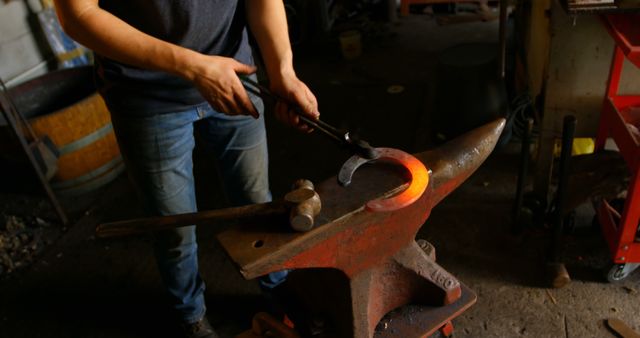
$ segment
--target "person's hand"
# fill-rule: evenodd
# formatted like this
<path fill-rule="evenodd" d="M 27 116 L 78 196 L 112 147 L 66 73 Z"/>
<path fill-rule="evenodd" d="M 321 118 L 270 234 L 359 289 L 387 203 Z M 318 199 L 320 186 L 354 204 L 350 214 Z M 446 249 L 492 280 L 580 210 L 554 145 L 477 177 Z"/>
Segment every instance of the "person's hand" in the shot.
<path fill-rule="evenodd" d="M 312 127 L 303 122 L 299 117 L 299 113 L 295 109 L 314 120 L 318 119 L 320 115 L 318 111 L 318 104 L 315 96 L 305 84 L 297 78 L 296 74 L 292 73 L 291 74 L 271 79 L 271 90 L 277 95 L 284 98 L 276 103 L 275 112 L 276 118 L 282 122 L 299 130 L 305 132 L 309 132 L 313 131 Z"/>
<path fill-rule="evenodd" d="M 239 62 L 232 58 L 216 56 L 202 55 L 194 61 L 194 67 L 192 80 L 198 90 L 214 109 L 228 115 L 250 115 L 257 119 L 259 114 L 253 105 L 237 74 L 247 75 L 256 72 L 256 67 L 247 65 Z"/>

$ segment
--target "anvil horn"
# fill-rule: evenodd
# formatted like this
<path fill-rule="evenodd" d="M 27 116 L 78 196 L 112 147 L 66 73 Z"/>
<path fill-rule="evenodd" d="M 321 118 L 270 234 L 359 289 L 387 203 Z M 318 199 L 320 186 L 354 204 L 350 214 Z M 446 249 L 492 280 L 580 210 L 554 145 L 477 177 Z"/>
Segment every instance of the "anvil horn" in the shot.
<path fill-rule="evenodd" d="M 436 149 L 427 151 L 414 155 L 420 160 L 428 166 L 432 172 L 429 184 L 433 190 L 431 197 L 432 206 L 436 205 L 468 178 L 471 174 L 475 172 L 491 153 L 496 145 L 505 125 L 505 119 L 501 118 L 471 131 L 455 139 Z"/>

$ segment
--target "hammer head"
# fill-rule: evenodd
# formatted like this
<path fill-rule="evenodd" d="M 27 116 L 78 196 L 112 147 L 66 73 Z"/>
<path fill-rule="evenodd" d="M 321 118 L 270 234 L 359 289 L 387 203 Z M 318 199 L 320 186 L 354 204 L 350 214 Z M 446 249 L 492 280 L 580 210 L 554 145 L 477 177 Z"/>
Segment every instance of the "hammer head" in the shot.
<path fill-rule="evenodd" d="M 304 232 L 311 230 L 314 225 L 314 220 L 321 210 L 321 201 L 319 195 L 315 192 L 313 183 L 308 180 L 300 179 L 294 183 L 293 190 L 286 194 L 284 198 L 285 202 L 291 207 L 290 218 L 290 224 L 293 229 L 297 231 Z"/>

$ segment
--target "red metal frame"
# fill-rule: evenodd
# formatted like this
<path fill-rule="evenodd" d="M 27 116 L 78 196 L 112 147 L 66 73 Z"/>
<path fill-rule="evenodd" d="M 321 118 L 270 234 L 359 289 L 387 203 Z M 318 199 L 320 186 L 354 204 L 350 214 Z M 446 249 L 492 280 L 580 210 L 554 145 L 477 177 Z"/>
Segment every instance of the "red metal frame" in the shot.
<path fill-rule="evenodd" d="M 440 328 L 440 330 L 441 334 L 445 337 L 451 337 L 453 334 L 454 328 L 451 322 L 450 321 L 448 322 Z"/>
<path fill-rule="evenodd" d="M 627 128 L 627 124 L 631 123 L 637 126 L 640 121 L 640 95 L 617 95 L 625 58 L 631 61 L 635 66 L 640 67 L 640 46 L 633 43 L 640 43 L 635 35 L 638 31 L 633 21 L 638 19 L 638 15 L 610 15 L 603 18 L 604 23 L 616 44 L 608 81 L 607 90 L 602 109 L 595 146 L 596 150 L 603 149 L 608 136 L 615 141 L 632 174 L 623 211 L 620 216 L 605 200 L 601 202 L 597 209 L 598 218 L 611 253 L 613 262 L 617 264 L 630 263 L 640 263 L 640 243 L 636 242 L 636 238 L 640 216 L 640 145 Z"/>

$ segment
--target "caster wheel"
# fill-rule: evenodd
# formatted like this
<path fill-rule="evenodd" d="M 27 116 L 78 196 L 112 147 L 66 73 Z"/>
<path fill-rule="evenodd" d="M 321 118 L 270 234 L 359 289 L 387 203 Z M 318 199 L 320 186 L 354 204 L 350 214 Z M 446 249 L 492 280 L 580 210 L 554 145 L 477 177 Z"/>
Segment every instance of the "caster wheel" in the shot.
<path fill-rule="evenodd" d="M 625 264 L 614 264 L 614 265 L 608 268 L 606 272 L 606 278 L 608 282 L 613 283 L 619 282 L 626 278 L 628 275 L 628 273 L 624 273 L 624 270 Z"/>
<path fill-rule="evenodd" d="M 605 269 L 606 278 L 608 282 L 612 283 L 616 283 L 621 281 L 628 277 L 630 273 L 637 269 L 640 264 L 636 263 L 629 263 L 625 264 L 613 264 L 607 269 Z"/>

